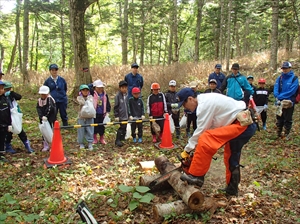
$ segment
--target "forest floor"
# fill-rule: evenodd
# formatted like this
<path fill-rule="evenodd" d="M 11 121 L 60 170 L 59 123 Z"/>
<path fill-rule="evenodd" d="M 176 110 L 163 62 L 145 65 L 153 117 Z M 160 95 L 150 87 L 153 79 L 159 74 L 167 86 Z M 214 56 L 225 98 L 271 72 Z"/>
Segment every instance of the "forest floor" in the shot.
<path fill-rule="evenodd" d="M 176 155 L 180 153 L 187 142 L 184 129 L 180 140 L 173 138 L 173 142 L 179 146 L 176 150 L 159 150 L 152 144 L 149 124 L 145 122 L 143 144 L 133 143 L 131 139 L 126 140 L 126 144 L 120 148 L 114 145 L 116 126 L 106 126 L 106 137 L 107 145 L 97 145 L 93 151 L 79 150 L 76 129 L 61 130 L 65 155 L 72 159 L 72 164 L 63 170 L 56 167 L 49 169 L 44 169 L 42 160 L 49 157 L 49 153 L 41 153 L 42 143 L 41 135 L 38 129 L 38 120 L 35 109 L 37 96 L 31 95 L 19 103 L 24 114 L 24 128 L 35 150 L 34 154 L 27 154 L 17 136 L 13 140 L 13 145 L 19 153 L 6 156 L 10 163 L 1 164 L 0 171 L 0 223 L 81 223 L 80 218 L 76 211 L 76 206 L 81 200 L 85 201 L 95 218 L 101 223 L 233 223 L 300 223 L 300 171 L 299 167 L 300 149 L 300 113 L 299 104 L 295 108 L 293 129 L 291 139 L 276 139 L 275 118 L 275 109 L 270 101 L 268 116 L 268 131 L 257 131 L 255 135 L 243 149 L 241 162 L 245 167 L 241 170 L 242 178 L 238 197 L 226 198 L 226 207 L 217 209 L 215 213 L 189 214 L 177 216 L 173 214 L 169 215 L 161 222 L 154 222 L 152 208 L 154 204 L 175 201 L 180 199 L 173 190 L 154 193 L 154 197 L 150 203 L 140 203 L 136 209 L 130 211 L 129 204 L 133 196 L 134 191 L 126 193 L 119 188 L 120 185 L 137 187 L 140 175 L 159 173 L 156 169 L 145 172 L 139 166 L 139 161 L 150 161 L 163 154 L 167 156 L 174 163 L 178 162 Z M 201 191 L 207 196 L 216 197 L 220 193 L 216 190 L 225 186 L 225 171 L 223 163 L 223 148 L 216 153 L 217 161 L 213 160 Z M 76 115 L 77 105 L 71 102 L 68 109 L 71 125 L 76 124 Z"/>

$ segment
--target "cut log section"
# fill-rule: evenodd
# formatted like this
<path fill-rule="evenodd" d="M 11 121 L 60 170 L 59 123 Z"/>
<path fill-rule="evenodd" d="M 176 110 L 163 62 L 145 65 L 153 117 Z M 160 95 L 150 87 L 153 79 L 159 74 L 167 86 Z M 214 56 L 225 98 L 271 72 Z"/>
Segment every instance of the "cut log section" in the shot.
<path fill-rule="evenodd" d="M 189 185 L 181 180 L 180 181 L 181 172 L 177 171 L 175 171 L 171 176 L 168 182 L 178 194 L 182 199 L 182 200 L 190 209 L 195 210 L 201 210 L 201 207 L 204 202 L 204 196 L 200 190 L 194 186 L 193 185 Z M 163 155 L 155 159 L 155 164 L 160 173 L 163 174 L 168 172 L 176 168 L 176 166 L 169 161 L 167 157 Z"/>
<path fill-rule="evenodd" d="M 155 174 L 157 175 L 146 175 L 140 176 L 139 183 L 140 186 L 148 186 L 149 188 L 149 184 L 154 180 L 160 177 L 161 175 L 159 174 Z M 166 181 L 159 184 L 152 188 L 151 192 L 157 191 L 161 191 L 168 190 L 172 188 L 170 184 Z"/>
<path fill-rule="evenodd" d="M 142 161 L 140 162 L 139 163 L 139 164 L 142 170 L 153 170 L 151 169 L 155 168 L 155 164 L 154 161 Z"/>

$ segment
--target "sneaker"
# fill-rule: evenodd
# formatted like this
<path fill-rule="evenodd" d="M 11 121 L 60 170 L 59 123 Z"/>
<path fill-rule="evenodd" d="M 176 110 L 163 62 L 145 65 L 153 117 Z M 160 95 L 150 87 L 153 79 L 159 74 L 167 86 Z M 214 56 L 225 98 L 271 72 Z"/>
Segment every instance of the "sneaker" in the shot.
<path fill-rule="evenodd" d="M 94 144 L 90 143 L 88 145 L 88 150 L 92 151 L 93 149 L 93 145 Z"/>
<path fill-rule="evenodd" d="M 142 143 L 142 138 L 138 138 L 138 143 Z"/>
<path fill-rule="evenodd" d="M 85 148 L 84 144 L 80 144 L 80 149 L 85 149 Z"/>
<path fill-rule="evenodd" d="M 187 181 L 189 185 L 190 184 L 193 185 L 197 185 L 198 187 L 202 187 L 202 186 L 204 182 L 204 176 L 194 176 L 190 174 L 183 173 L 180 178 L 183 181 Z"/>
<path fill-rule="evenodd" d="M 154 143 L 158 142 L 157 141 L 156 135 L 152 135 L 152 142 Z"/>
<path fill-rule="evenodd" d="M 133 138 L 133 142 L 136 143 L 137 141 L 137 139 L 135 138 Z"/>

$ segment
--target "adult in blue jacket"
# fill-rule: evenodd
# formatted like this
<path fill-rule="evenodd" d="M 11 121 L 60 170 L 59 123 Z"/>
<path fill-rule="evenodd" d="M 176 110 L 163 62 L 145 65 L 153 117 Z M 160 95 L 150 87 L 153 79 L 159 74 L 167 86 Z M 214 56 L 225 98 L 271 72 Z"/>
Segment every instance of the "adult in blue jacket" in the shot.
<path fill-rule="evenodd" d="M 50 91 L 50 95 L 54 98 L 56 104 L 57 112 L 57 114 L 59 109 L 61 120 L 62 118 L 63 126 L 68 126 L 67 107 L 68 102 L 67 93 L 67 84 L 65 80 L 65 79 L 58 75 L 58 65 L 56 64 L 51 64 L 49 67 L 50 74 L 51 74 L 49 78 L 48 77 L 44 83 L 44 85 L 49 87 Z"/>
<path fill-rule="evenodd" d="M 127 82 L 128 86 L 128 98 L 133 97 L 132 93 L 132 89 L 135 87 L 138 87 L 142 92 L 143 83 L 144 85 L 143 76 L 137 72 L 139 67 L 137 63 L 133 63 L 131 66 L 132 72 L 126 75 L 124 80 Z"/>
<path fill-rule="evenodd" d="M 276 82 L 274 86 L 274 96 L 277 100 L 276 104 L 279 105 L 282 103 L 282 113 L 280 117 L 278 114 L 276 116 L 277 120 L 276 124 L 277 128 L 277 135 L 278 137 L 282 137 L 282 131 L 284 126 L 284 134 L 287 139 L 288 137 L 293 124 L 292 118 L 294 110 L 295 100 L 298 91 L 299 83 L 298 78 L 291 69 L 292 66 L 290 62 L 284 62 L 281 68 L 282 72 L 280 76 L 276 79 Z M 286 100 L 285 101 L 283 104 L 282 100 Z M 289 104 L 285 105 L 284 105 L 285 102 Z"/>
<path fill-rule="evenodd" d="M 215 67 L 215 71 L 209 75 L 208 80 L 208 85 L 210 84 L 210 80 L 215 79 L 217 82 L 217 87 L 215 88 L 220 89 L 223 82 L 225 78 L 225 76 L 221 71 L 222 65 L 220 64 L 216 64 Z"/>
<path fill-rule="evenodd" d="M 254 94 L 254 90 L 253 89 L 248 82 L 246 77 L 239 72 L 239 65 L 238 63 L 234 63 L 231 68 L 232 73 L 225 78 L 220 89 L 220 90 L 223 94 L 223 91 L 227 88 L 226 95 L 236 100 L 241 101 L 239 100 L 244 100 L 244 92 L 246 91 L 249 95 L 253 95 Z"/>

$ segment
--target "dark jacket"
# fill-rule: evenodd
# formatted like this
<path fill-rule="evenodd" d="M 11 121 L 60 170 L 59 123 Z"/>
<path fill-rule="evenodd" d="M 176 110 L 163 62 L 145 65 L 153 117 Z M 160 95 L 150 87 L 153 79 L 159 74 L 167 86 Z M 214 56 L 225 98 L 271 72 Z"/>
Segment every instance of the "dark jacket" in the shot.
<path fill-rule="evenodd" d="M 131 97 L 130 99 L 129 97 L 128 108 L 128 112 L 129 116 L 140 118 L 145 114 L 143 101 L 142 100 L 141 98 L 137 98 Z"/>
<path fill-rule="evenodd" d="M 49 87 L 50 89 L 50 93 L 51 95 L 54 99 L 56 103 L 67 103 L 68 101 L 66 93 L 67 93 L 67 84 L 65 80 L 65 79 L 60 76 L 57 77 L 57 82 L 54 81 L 51 76 L 44 82 L 44 85 Z"/>
<path fill-rule="evenodd" d="M 134 75 L 131 73 L 130 73 L 126 75 L 124 79 L 127 83 L 128 85 L 128 96 L 129 98 L 133 96 L 132 94 L 132 90 L 134 87 L 138 87 L 141 90 L 144 84 L 143 77 L 138 73 L 135 75 Z"/>
<path fill-rule="evenodd" d="M 299 83 L 298 78 L 294 78 L 295 76 L 293 71 L 291 70 L 289 73 L 285 74 L 281 73 L 283 74 L 277 78 L 274 87 L 274 97 L 278 99 L 279 100 L 290 100 L 293 102 L 295 102 L 296 95 L 299 85 Z"/>
<path fill-rule="evenodd" d="M 147 111 L 150 117 L 151 116 L 158 117 L 162 117 L 164 113 L 168 113 L 167 106 L 164 94 L 163 93 L 159 93 L 156 95 L 152 94 L 148 97 L 147 104 Z"/>
<path fill-rule="evenodd" d="M 207 91 L 206 89 L 204 93 L 220 93 L 222 92 L 218 89 L 210 90 L 212 89 L 207 89 Z"/>
<path fill-rule="evenodd" d="M 48 96 L 46 99 L 46 104 L 44 106 L 40 106 L 38 101 L 37 106 L 37 112 L 40 120 L 40 124 L 42 122 L 42 118 L 43 116 L 47 117 L 48 120 L 50 124 L 53 124 L 56 119 L 56 106 L 55 102 L 51 96 Z"/>
<path fill-rule="evenodd" d="M 223 82 L 225 78 L 225 75 L 222 73 L 221 72 L 218 74 L 214 72 L 210 74 L 208 78 L 208 84 L 211 79 L 215 79 L 217 82 L 217 89 L 220 89 Z"/>
<path fill-rule="evenodd" d="M 120 121 L 124 120 L 128 120 L 128 94 L 124 95 L 119 91 L 115 97 L 114 114 L 115 118 L 117 118 L 118 117 Z"/>
<path fill-rule="evenodd" d="M 269 94 L 267 89 L 263 88 L 257 88 L 255 91 L 253 98 L 256 105 L 259 106 L 263 106 L 268 104 L 268 96 Z"/>
<path fill-rule="evenodd" d="M 5 95 L 4 94 L 0 96 L 0 128 L 7 128 L 7 126 L 11 125 L 11 116 L 9 102 L 8 104 L 7 99 Z"/>
<path fill-rule="evenodd" d="M 247 106 L 249 104 L 250 96 L 251 96 L 249 92 L 248 91 L 244 91 L 244 101 L 246 104 Z M 253 90 L 255 92 L 252 94 L 255 94 L 256 88 L 253 84 L 249 84 Z"/>

